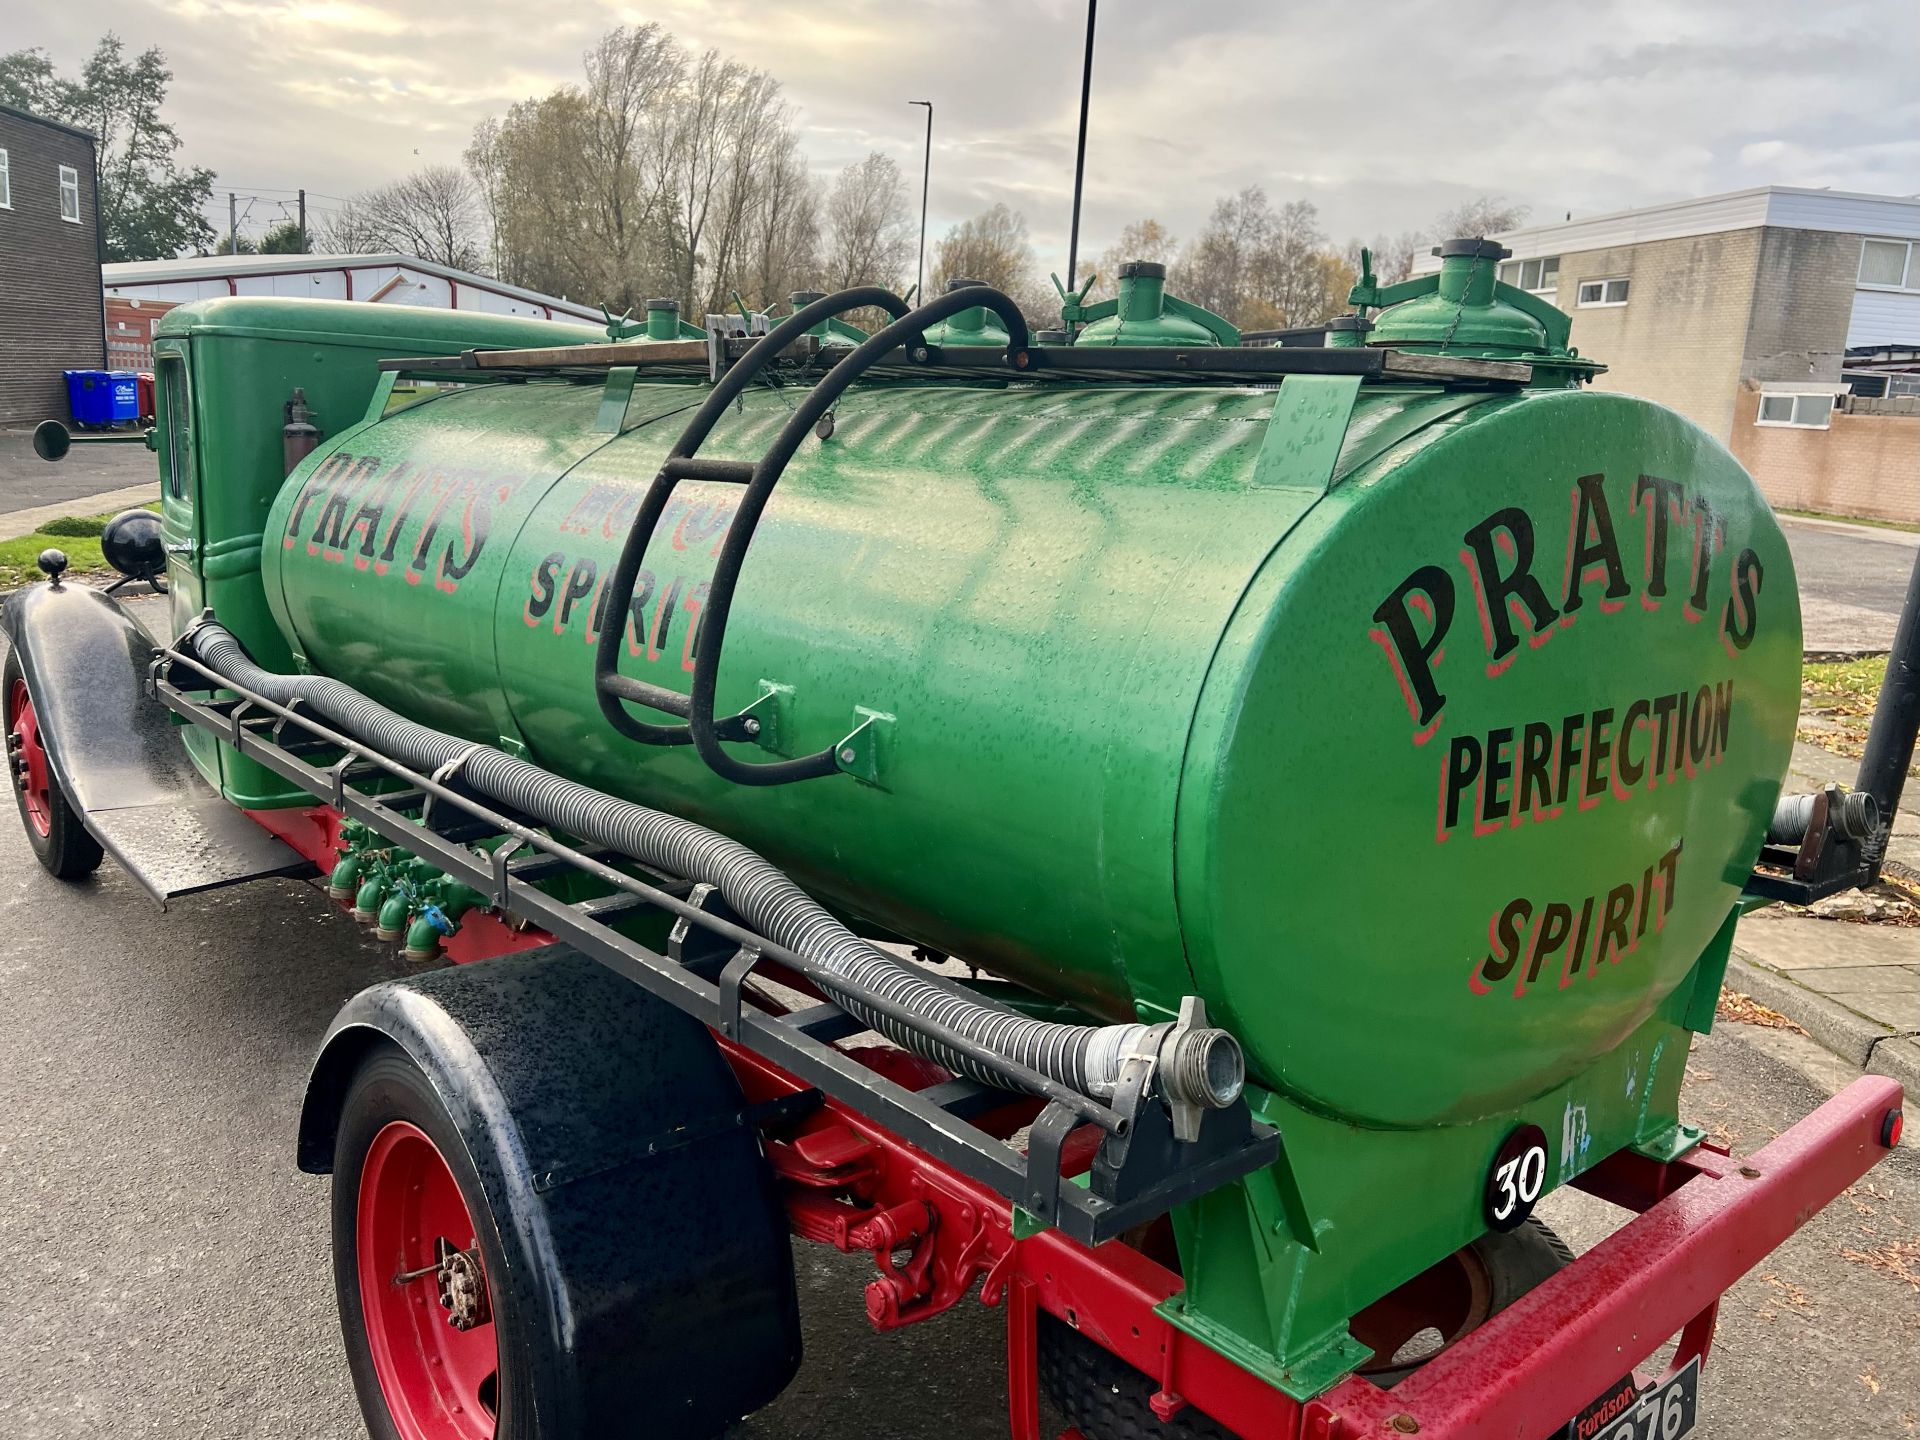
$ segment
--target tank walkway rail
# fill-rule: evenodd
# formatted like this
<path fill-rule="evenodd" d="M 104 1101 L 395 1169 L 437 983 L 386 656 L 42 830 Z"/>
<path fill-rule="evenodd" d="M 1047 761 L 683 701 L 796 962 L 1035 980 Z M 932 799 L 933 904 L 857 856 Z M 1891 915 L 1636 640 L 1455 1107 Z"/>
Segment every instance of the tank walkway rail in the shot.
<path fill-rule="evenodd" d="M 1147 379 L 1237 385 L 1275 383 L 1290 375 L 1348 375 L 1394 383 L 1517 388 L 1531 382 L 1533 367 L 1528 362 L 1438 355 L 1371 347 L 1339 348 L 1140 347 L 1122 348 L 1033 345 L 1012 353 L 1001 347 L 944 347 L 924 343 L 891 351 L 866 372 L 875 378 L 1109 383 Z M 531 350 L 469 350 L 453 356 L 387 359 L 380 363 L 384 371 L 444 380 L 606 379 L 611 371 L 633 368 L 660 378 L 716 379 L 764 338 L 714 335 L 704 340 L 605 343 Z M 815 337 L 803 336 L 784 347 L 778 361 L 783 368 L 801 375 L 823 368 L 844 351 L 823 351 Z"/>
<path fill-rule="evenodd" d="M 576 849 L 461 787 L 457 764 L 429 777 L 411 770 L 301 711 L 244 690 L 177 648 L 158 649 L 147 679 L 153 695 L 170 710 L 337 810 L 480 892 L 498 912 L 543 929 L 814 1088 L 782 1107 L 829 1095 L 1084 1245 L 1096 1246 L 1195 1197 L 1275 1163 L 1281 1142 L 1276 1131 L 1254 1120 L 1244 1097 L 1225 1109 L 1206 1111 L 1196 1141 L 1178 1142 L 1144 1061 L 1124 1072 L 1111 1104 L 1089 1098 L 918 1017 L 901 1016 L 942 1044 L 967 1052 L 1007 1082 L 1004 1090 L 957 1077 L 918 1091 L 896 1084 L 836 1045 L 868 1029 L 820 991 L 821 967 L 740 925 L 710 886 L 648 872 L 614 851 Z M 746 982 L 757 973 L 813 995 L 820 1003 L 784 1014 L 757 1006 Z M 1024 1103 L 1035 1109 L 1025 1150 L 972 1122 Z M 648 911 L 673 919 L 665 955 L 655 952 L 613 927 Z M 1070 1134 L 1090 1124 L 1102 1132 L 1084 1176 L 1064 1176 Z M 539 887 L 566 873 L 585 878 L 605 894 L 572 904 Z M 892 1018 L 895 1003 L 836 976 L 832 983 L 850 999 Z M 765 1123 L 775 1115 L 742 1115 L 739 1123 Z M 966 987 L 924 972 L 962 994 Z"/>

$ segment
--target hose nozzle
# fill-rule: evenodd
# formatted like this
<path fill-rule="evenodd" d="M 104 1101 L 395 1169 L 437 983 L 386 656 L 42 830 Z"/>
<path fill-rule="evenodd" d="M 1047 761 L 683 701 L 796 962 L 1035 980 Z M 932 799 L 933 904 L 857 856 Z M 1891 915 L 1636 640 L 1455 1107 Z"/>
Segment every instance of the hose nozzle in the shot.
<path fill-rule="evenodd" d="M 1155 1052 L 1157 1087 L 1170 1112 L 1175 1138 L 1186 1143 L 1198 1139 L 1203 1110 L 1227 1108 L 1240 1098 L 1245 1084 L 1245 1055 L 1236 1039 L 1227 1031 L 1207 1026 L 1204 1001 L 1196 995 L 1182 999 L 1178 1019 L 1161 1033 Z"/>

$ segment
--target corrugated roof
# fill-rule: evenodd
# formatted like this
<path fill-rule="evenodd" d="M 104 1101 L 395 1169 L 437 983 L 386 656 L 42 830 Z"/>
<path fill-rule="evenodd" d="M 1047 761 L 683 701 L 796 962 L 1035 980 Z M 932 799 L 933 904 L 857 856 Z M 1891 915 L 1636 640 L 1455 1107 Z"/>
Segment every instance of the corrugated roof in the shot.
<path fill-rule="evenodd" d="M 107 263 L 102 267 L 103 285 L 109 290 L 126 286 L 301 273 L 391 267 L 404 268 L 541 305 L 560 307 L 589 320 L 597 315 L 596 307 L 538 292 L 411 255 L 396 253 L 370 254 L 213 255 L 162 260 Z"/>

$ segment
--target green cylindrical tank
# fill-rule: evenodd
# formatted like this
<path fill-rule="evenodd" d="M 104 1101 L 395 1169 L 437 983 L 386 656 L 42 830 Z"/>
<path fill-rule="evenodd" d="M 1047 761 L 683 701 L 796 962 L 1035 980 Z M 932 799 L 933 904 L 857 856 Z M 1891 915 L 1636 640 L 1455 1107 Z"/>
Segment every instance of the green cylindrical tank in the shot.
<path fill-rule="evenodd" d="M 1221 318 L 1166 293 L 1166 266 L 1154 262 L 1134 261 L 1121 266 L 1116 298 L 1084 309 L 1081 314 L 1090 320 L 1073 341 L 1078 346 L 1212 346 L 1238 344 L 1238 332 Z"/>
<path fill-rule="evenodd" d="M 656 531 L 630 614 L 605 614 L 603 585 L 630 519 L 703 386 L 637 384 L 618 435 L 596 427 L 598 388 L 535 382 L 451 390 L 331 439 L 288 480 L 266 524 L 266 596 L 298 660 L 428 724 L 513 748 L 570 777 L 705 821 L 756 847 L 855 920 L 959 956 L 1102 1016 L 1164 1018 L 1193 991 L 1246 1046 L 1253 1077 L 1311 1115 L 1363 1130 L 1467 1125 L 1546 1095 L 1625 1043 L 1684 987 L 1727 924 L 1779 788 L 1797 716 L 1800 622 L 1791 561 L 1769 507 L 1727 450 L 1683 417 L 1626 394 L 1393 386 L 1297 375 L 1274 389 L 865 383 L 841 398 L 831 437 L 804 443 L 755 535 L 732 611 L 720 672 L 721 714 L 756 703 L 774 754 L 808 754 L 874 722 L 876 768 L 767 790 L 719 781 L 689 748 L 651 749 L 621 740 L 598 714 L 590 673 L 600 626 L 624 628 L 627 674 L 686 689 L 710 571 L 739 491 L 688 481 Z M 791 414 L 786 392 L 756 389 L 718 425 L 702 456 L 755 460 Z M 1593 1134 L 1612 1147 L 1634 1140 L 1660 1050 L 1625 1068 L 1626 1101 L 1591 1098 Z"/>
<path fill-rule="evenodd" d="M 983 347 L 1005 347 L 1009 342 L 1008 333 L 997 316 L 984 306 L 976 306 L 958 312 L 944 321 L 928 327 L 924 333 L 926 343 L 937 346 Z M 956 278 L 946 283 L 945 292 L 949 293 L 981 284 L 975 280 Z"/>

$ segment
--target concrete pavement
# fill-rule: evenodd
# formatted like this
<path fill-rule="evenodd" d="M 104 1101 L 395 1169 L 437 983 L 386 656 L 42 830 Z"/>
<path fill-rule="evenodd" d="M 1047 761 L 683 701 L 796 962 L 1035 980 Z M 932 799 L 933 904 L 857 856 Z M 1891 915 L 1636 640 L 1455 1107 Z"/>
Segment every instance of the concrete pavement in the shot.
<path fill-rule="evenodd" d="M 131 488 L 145 487 L 157 497 L 158 475 L 156 456 L 139 444 L 76 445 L 64 459 L 54 464 L 42 460 L 32 451 L 30 431 L 0 430 L 0 515 L 32 510 L 46 520 L 63 515 L 97 513 L 118 507 L 112 497 Z M 30 533 L 35 526 L 10 531 L 8 536 Z"/>

